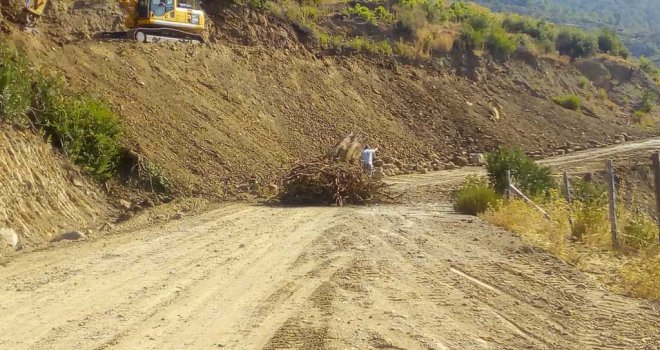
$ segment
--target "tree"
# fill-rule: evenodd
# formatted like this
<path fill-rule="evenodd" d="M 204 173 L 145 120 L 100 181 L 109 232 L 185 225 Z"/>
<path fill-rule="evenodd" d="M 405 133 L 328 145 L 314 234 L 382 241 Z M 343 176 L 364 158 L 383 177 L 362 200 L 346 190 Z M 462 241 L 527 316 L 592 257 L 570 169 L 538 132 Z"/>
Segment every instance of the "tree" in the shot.
<path fill-rule="evenodd" d="M 571 28 L 565 28 L 560 30 L 555 41 L 555 45 L 560 54 L 569 56 L 573 58 L 582 57 L 589 57 L 597 52 L 598 44 L 596 37 L 582 30 Z"/>
<path fill-rule="evenodd" d="M 605 28 L 600 30 L 598 34 L 598 47 L 600 52 L 609 54 L 614 55 L 618 55 L 622 54 L 625 50 L 623 45 L 620 39 L 617 34 L 613 31 Z"/>

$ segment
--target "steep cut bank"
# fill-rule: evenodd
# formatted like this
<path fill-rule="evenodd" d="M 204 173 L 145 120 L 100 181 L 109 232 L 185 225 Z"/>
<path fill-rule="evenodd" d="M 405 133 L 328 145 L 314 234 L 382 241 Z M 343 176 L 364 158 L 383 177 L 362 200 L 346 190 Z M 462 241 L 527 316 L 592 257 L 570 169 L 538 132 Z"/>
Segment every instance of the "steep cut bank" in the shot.
<path fill-rule="evenodd" d="M 622 138 L 640 138 L 644 133 L 630 126 L 628 113 L 611 102 L 588 98 L 588 93 L 578 88 L 576 69 L 560 60 L 531 58 L 500 64 L 474 57 L 444 57 L 425 62 L 403 64 L 393 58 L 324 56 L 303 46 L 304 35 L 278 19 L 238 6 L 207 6 L 215 25 L 208 44 L 193 47 L 175 44 L 144 45 L 128 42 L 100 42 L 90 38 L 94 32 L 112 29 L 115 11 L 111 1 L 83 1 L 74 2 L 52 1 L 51 11 L 40 24 L 40 33 L 33 35 L 22 32 L 17 25 L 6 22 L 2 25 L 6 42 L 23 49 L 36 66 L 62 74 L 72 88 L 101 95 L 113 104 L 125 123 L 130 147 L 159 165 L 172 181 L 176 190 L 189 194 L 222 195 L 226 182 L 237 184 L 253 181 L 268 183 L 290 162 L 322 151 L 350 131 L 362 131 L 386 154 L 412 164 L 451 160 L 454 155 L 491 150 L 501 144 L 518 145 L 538 154 L 550 154 L 613 142 Z M 580 94 L 585 102 L 582 111 L 570 111 L 553 104 L 552 98 L 570 93 Z"/>
<path fill-rule="evenodd" d="M 107 216 L 109 211 L 104 195 L 97 190 L 95 185 L 91 183 L 48 145 L 29 131 L 20 131 L 0 125 L 0 229 L 5 229 L 5 233 L 0 238 L 0 262 L 17 249 L 29 249 L 43 245 L 59 234 L 72 230 L 86 231 L 89 227 L 95 229 Z M 15 242 L 8 238 L 14 234 Z"/>

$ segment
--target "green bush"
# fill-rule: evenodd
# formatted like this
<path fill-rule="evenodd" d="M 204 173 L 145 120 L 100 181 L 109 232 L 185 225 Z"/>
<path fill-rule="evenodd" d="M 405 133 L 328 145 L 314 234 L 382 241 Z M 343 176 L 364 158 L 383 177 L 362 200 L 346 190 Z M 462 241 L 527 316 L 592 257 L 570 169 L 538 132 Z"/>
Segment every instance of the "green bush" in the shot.
<path fill-rule="evenodd" d="M 386 8 L 382 6 L 378 6 L 374 11 L 375 16 L 378 18 L 385 21 L 391 21 L 394 17 L 390 11 Z"/>
<path fill-rule="evenodd" d="M 377 21 L 377 17 L 376 14 L 367 7 L 362 5 L 358 3 L 356 3 L 354 7 L 349 7 L 347 11 L 349 13 L 347 14 L 355 15 L 362 18 L 373 25 L 376 25 Z"/>
<path fill-rule="evenodd" d="M 556 187 L 555 181 L 551 175 L 549 168 L 537 164 L 525 155 L 520 149 L 501 148 L 498 150 L 487 154 L 486 157 L 488 176 L 496 191 L 501 194 L 507 189 L 506 171 L 510 169 L 512 180 L 520 190 L 531 196 L 545 195 L 548 190 Z"/>
<path fill-rule="evenodd" d="M 569 56 L 573 58 L 582 57 L 589 57 L 596 53 L 598 47 L 598 43 L 596 37 L 582 30 L 573 28 L 565 28 L 560 30 L 556 38 L 556 48 L 560 54 Z"/>
<path fill-rule="evenodd" d="M 77 164 L 99 179 L 104 181 L 115 173 L 122 148 L 119 143 L 121 132 L 120 122 L 105 102 L 88 96 L 71 94 L 64 86 L 62 82 L 29 70 L 29 66 L 19 53 L 0 46 L 1 63 L 0 70 L 0 107 L 2 107 L 2 120 L 14 123 L 31 120 L 36 127 Z"/>
<path fill-rule="evenodd" d="M 61 147 L 67 156 L 97 178 L 101 180 L 106 180 L 114 174 L 122 149 L 118 141 L 122 133 L 122 129 L 119 120 L 110 109 L 106 103 L 98 99 L 82 95 L 70 95 L 62 94 L 62 89 L 57 81 L 51 80 L 43 80 L 37 84 L 34 119 L 36 125 L 52 140 L 54 144 Z"/>
<path fill-rule="evenodd" d="M 598 34 L 597 38 L 598 42 L 598 48 L 600 52 L 609 54 L 614 55 L 620 55 L 625 54 L 626 51 L 620 39 L 617 34 L 613 31 L 608 29 L 601 29 Z"/>
<path fill-rule="evenodd" d="M 537 20 L 533 18 L 521 16 L 517 14 L 508 14 L 501 23 L 503 27 L 507 32 L 514 33 L 519 33 L 528 35 L 533 38 L 542 41 L 546 40 L 553 41 L 556 35 L 554 26 L 552 23 L 542 20 Z"/>
<path fill-rule="evenodd" d="M 483 213 L 490 208 L 495 207 L 499 198 L 496 192 L 485 184 L 466 182 L 460 190 L 455 195 L 454 204 L 453 206 L 456 211 L 464 214 L 473 215 L 477 215 Z"/>
<path fill-rule="evenodd" d="M 12 123 L 20 123 L 26 121 L 26 115 L 30 109 L 32 97 L 29 67 L 26 61 L 15 52 L 0 45 L 0 119 Z"/>
<path fill-rule="evenodd" d="M 515 52 L 517 46 L 514 40 L 513 40 L 500 28 L 494 28 L 488 35 L 485 40 L 485 47 L 491 54 L 494 58 L 502 60 L 507 59 Z"/>
<path fill-rule="evenodd" d="M 583 89 L 587 87 L 588 86 L 590 82 L 589 79 L 583 76 L 579 76 L 577 82 L 578 82 L 578 86 Z"/>
<path fill-rule="evenodd" d="M 553 98 L 555 99 L 552 100 L 557 104 L 567 109 L 574 110 L 578 110 L 581 104 L 581 100 L 579 96 L 570 94 L 572 95 L 567 95 Z"/>
<path fill-rule="evenodd" d="M 483 49 L 485 40 L 485 34 L 482 32 L 474 30 L 469 24 L 465 24 L 462 29 L 458 38 L 456 41 L 456 45 L 466 52 L 472 52 Z"/>

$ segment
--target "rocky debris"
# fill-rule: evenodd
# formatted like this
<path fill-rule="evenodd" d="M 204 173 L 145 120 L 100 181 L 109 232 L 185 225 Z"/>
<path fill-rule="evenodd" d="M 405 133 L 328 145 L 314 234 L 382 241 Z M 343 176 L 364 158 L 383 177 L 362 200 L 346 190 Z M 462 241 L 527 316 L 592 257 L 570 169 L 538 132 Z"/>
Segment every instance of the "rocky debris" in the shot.
<path fill-rule="evenodd" d="M 10 228 L 0 228 L 0 242 L 4 241 L 7 245 L 11 246 L 13 250 L 19 250 L 21 249 L 21 245 L 20 240 L 18 236 L 14 230 Z"/>
<path fill-rule="evenodd" d="M 114 223 L 118 223 L 126 221 L 130 219 L 134 216 L 134 213 L 129 211 L 127 211 L 120 213 L 117 217 Z"/>
<path fill-rule="evenodd" d="M 183 214 L 179 212 L 178 212 L 174 214 L 170 217 L 173 220 L 179 220 L 183 218 Z"/>
<path fill-rule="evenodd" d="M 483 154 L 481 153 L 471 153 L 469 156 L 469 162 L 471 165 L 475 165 L 480 166 L 485 164 L 485 158 Z"/>
<path fill-rule="evenodd" d="M 469 165 L 469 161 L 465 157 L 457 155 L 453 157 L 453 163 L 458 166 L 460 167 Z"/>
<path fill-rule="evenodd" d="M 453 163 L 453 162 L 449 162 L 445 164 L 444 165 L 444 170 L 452 170 L 457 168 L 456 164 Z"/>
<path fill-rule="evenodd" d="M 86 235 L 80 231 L 72 230 L 73 231 L 68 231 L 61 233 L 50 240 L 51 243 L 53 243 L 65 240 L 70 241 L 80 240 L 86 238 Z"/>
<path fill-rule="evenodd" d="M 120 207 L 125 210 L 130 210 L 132 206 L 131 202 L 128 201 L 123 199 L 120 199 L 119 202 Z"/>

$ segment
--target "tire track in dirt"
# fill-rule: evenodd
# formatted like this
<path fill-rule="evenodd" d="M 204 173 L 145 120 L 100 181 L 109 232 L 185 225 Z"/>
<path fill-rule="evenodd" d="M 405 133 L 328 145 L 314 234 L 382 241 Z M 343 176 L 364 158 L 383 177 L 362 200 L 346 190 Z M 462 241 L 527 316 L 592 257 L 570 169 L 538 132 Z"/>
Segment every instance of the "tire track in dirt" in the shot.
<path fill-rule="evenodd" d="M 446 202 L 431 201 L 422 203 L 340 208 L 287 208 L 234 204 L 197 216 L 135 232 L 20 256 L 0 271 L 0 348 L 21 349 L 190 349 L 221 347 L 227 349 L 332 349 L 337 348 L 426 349 L 658 349 L 660 316 L 656 304 L 617 296 L 601 289 L 591 277 L 543 252 L 527 249 L 517 236 L 476 219 L 454 214 Z M 450 174 L 443 172 L 397 178 L 397 186 L 412 188 L 439 183 L 447 187 L 476 169 L 463 169 Z"/>

